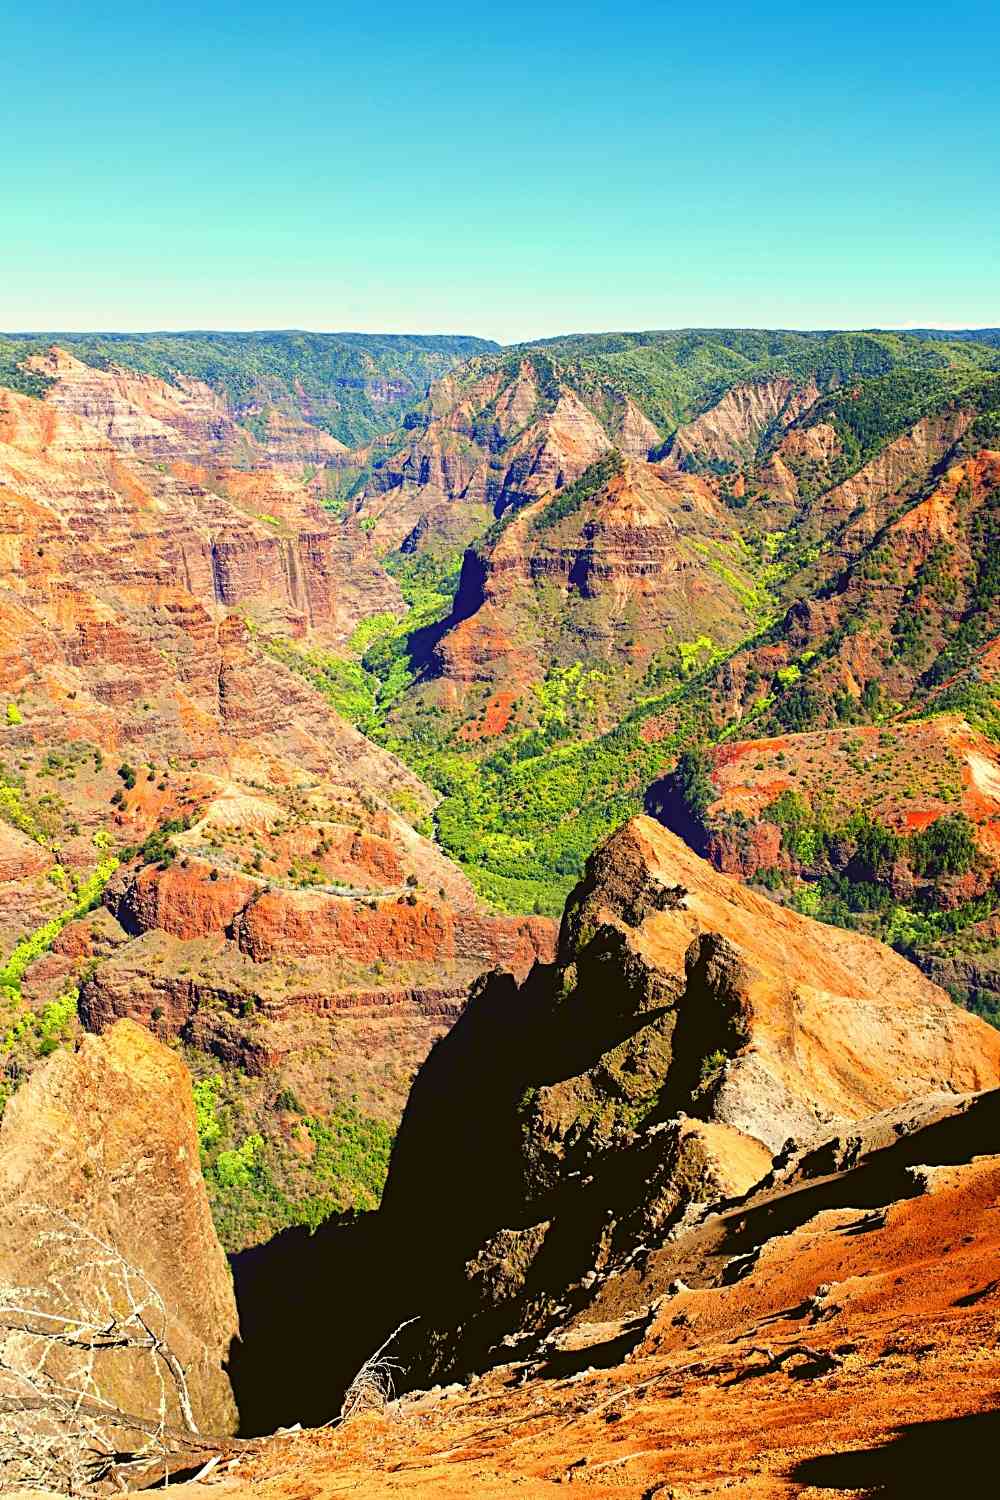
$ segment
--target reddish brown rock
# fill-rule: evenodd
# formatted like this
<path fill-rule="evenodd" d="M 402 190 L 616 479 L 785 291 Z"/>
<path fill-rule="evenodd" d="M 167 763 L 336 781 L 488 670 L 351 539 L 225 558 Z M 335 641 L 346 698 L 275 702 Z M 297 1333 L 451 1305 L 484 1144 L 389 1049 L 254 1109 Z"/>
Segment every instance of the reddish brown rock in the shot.
<path fill-rule="evenodd" d="M 535 362 L 527 357 L 515 372 L 504 372 L 487 361 L 477 362 L 469 374 L 447 376 L 432 387 L 430 422 L 411 444 L 382 463 L 354 504 L 355 512 L 373 520 L 380 550 L 397 546 L 410 535 L 414 544 L 433 539 L 435 547 L 463 545 L 481 532 L 490 517 L 574 479 L 613 445 L 600 421 L 573 390 L 563 387 L 555 394 L 544 392 Z M 477 416 L 485 407 L 491 411 L 503 456 L 499 465 L 477 427 Z M 624 441 L 640 447 L 647 433 L 639 413 L 621 411 Z"/>
<path fill-rule="evenodd" d="M 4 823 L 0 823 L 0 884 L 26 880 L 43 873 L 52 866 L 53 860 L 49 851 L 16 829 Z"/>
<path fill-rule="evenodd" d="M 288 957 L 329 956 L 366 964 L 377 960 L 431 962 L 464 958 L 490 968 L 495 965 L 524 976 L 537 960 L 551 961 L 554 947 L 554 924 L 543 918 L 510 918 L 452 912 L 449 908 L 410 897 L 365 904 L 319 893 L 272 890 L 263 893 L 243 910 L 235 924 L 235 940 L 240 950 L 259 962 L 279 955 Z"/>
<path fill-rule="evenodd" d="M 480 715 L 464 726 L 463 737 L 471 741 L 496 730 L 497 715 L 488 705 L 522 697 L 521 717 L 530 718 L 534 696 L 530 688 L 553 668 L 581 664 L 601 675 L 592 690 L 601 706 L 598 723 L 620 712 L 654 660 L 667 659 L 679 676 L 684 668 L 676 646 L 679 641 L 733 642 L 750 632 L 754 587 L 729 514 L 703 477 L 618 457 L 583 476 L 587 491 L 572 503 L 556 490 L 524 506 L 493 543 L 467 555 L 452 619 L 445 623 L 430 666 L 436 680 L 424 691 L 452 709 L 466 708 L 470 685 L 488 700 Z M 512 710 L 502 717 L 504 728 L 514 720 Z"/>
<path fill-rule="evenodd" d="M 110 885 L 106 895 L 107 906 L 129 932 L 142 932 L 156 927 L 182 940 L 231 931 L 236 916 L 259 890 L 258 882 L 220 870 L 204 861 L 185 859 L 182 864 L 174 864 L 166 869 L 151 865 L 136 871 L 122 870 Z"/>

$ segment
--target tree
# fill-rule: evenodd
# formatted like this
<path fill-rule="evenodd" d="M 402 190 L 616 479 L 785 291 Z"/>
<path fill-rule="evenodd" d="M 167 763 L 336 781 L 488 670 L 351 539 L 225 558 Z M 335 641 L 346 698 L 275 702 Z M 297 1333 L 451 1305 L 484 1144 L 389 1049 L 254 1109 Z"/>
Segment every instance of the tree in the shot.
<path fill-rule="evenodd" d="M 910 843 L 910 859 L 916 873 L 931 878 L 943 875 L 958 875 L 966 873 L 976 860 L 977 850 L 973 825 L 964 813 L 958 812 L 940 817 L 924 829 L 912 836 Z"/>

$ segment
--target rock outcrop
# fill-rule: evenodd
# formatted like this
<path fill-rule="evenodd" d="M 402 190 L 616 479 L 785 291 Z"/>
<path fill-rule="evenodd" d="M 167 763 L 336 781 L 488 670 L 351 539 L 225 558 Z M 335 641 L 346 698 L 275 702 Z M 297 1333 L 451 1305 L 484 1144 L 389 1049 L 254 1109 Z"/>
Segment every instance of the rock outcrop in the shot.
<path fill-rule="evenodd" d="M 958 435 L 967 432 L 971 412 L 956 411 L 885 447 L 873 465 L 893 470 L 885 485 L 856 491 L 852 509 L 813 523 L 801 515 L 802 538 L 823 539 L 823 545 L 806 553 L 807 565 L 792 572 L 783 589 L 790 605 L 782 620 L 765 637 L 750 641 L 715 669 L 707 694 L 714 718 L 729 725 L 752 717 L 756 738 L 799 727 L 831 727 L 872 716 L 865 703 L 906 705 L 911 714 L 929 707 L 957 685 L 995 680 L 1000 615 L 992 586 L 981 581 L 988 577 L 1000 483 L 1000 452 L 977 447 L 963 454 Z M 832 490 L 810 502 L 809 515 L 831 500 Z M 862 481 L 863 469 L 848 484 Z M 928 448 L 928 431 L 937 435 Z"/>
<path fill-rule="evenodd" d="M 55 1283 L 69 1315 L 96 1308 L 126 1319 L 127 1278 L 117 1270 L 117 1256 L 133 1269 L 132 1296 L 145 1307 L 151 1334 L 165 1343 L 184 1369 L 194 1418 L 202 1432 L 228 1433 L 236 1429 L 236 1411 L 225 1367 L 238 1326 L 230 1275 L 214 1231 L 202 1175 L 190 1078 L 182 1062 L 140 1026 L 122 1020 L 103 1037 L 84 1037 L 78 1051 L 54 1054 L 7 1104 L 0 1127 L 0 1281 L 23 1288 L 23 1298 L 42 1306 Z M 91 1384 L 78 1387 L 88 1400 L 94 1395 L 131 1414 L 156 1420 L 163 1390 L 169 1424 L 182 1428 L 185 1420 L 169 1370 L 145 1353 L 110 1349 L 98 1353 Z M 70 1356 L 64 1374 L 72 1389 L 74 1361 Z M 11 1394 L 9 1369 L 3 1370 L 0 1383 Z"/>
<path fill-rule="evenodd" d="M 955 1486 L 974 1492 L 992 1462 L 998 1428 L 994 1397 L 1000 1370 L 995 1334 L 1000 1250 L 1000 1093 L 942 1097 L 895 1109 L 789 1157 L 759 1188 L 660 1244 L 649 1244 L 611 1276 L 597 1276 L 573 1309 L 566 1307 L 546 1337 L 496 1351 L 501 1363 L 468 1382 L 413 1391 L 384 1413 L 360 1417 L 332 1436 L 273 1440 L 233 1481 L 234 1500 L 279 1500 L 289 1491 L 329 1485 L 372 1500 L 402 1482 L 417 1500 L 486 1500 L 512 1492 L 541 1500 L 559 1485 L 584 1485 L 595 1495 L 641 1500 L 662 1494 L 776 1500 L 849 1492 L 930 1499 Z"/>
<path fill-rule="evenodd" d="M 813 380 L 803 386 L 786 377 L 776 377 L 755 382 L 736 384 L 713 406 L 693 421 L 678 428 L 669 445 L 667 462 L 676 467 L 709 468 L 714 464 L 737 467 L 752 465 L 764 440 L 772 439 L 794 423 L 817 399 L 820 390 Z"/>
<path fill-rule="evenodd" d="M 358 1083 L 358 1066 L 383 1071 L 383 1090 L 374 1111 L 393 1125 L 402 1111 L 409 1072 L 462 1009 L 470 986 L 487 970 L 502 969 L 524 979 L 535 963 L 552 961 L 556 929 L 549 919 L 496 916 L 418 896 L 404 885 L 391 895 L 374 885 L 370 897 L 336 895 L 326 891 L 282 888 L 193 859 L 163 868 L 123 869 L 109 885 L 106 899 L 122 930 L 121 941 L 82 985 L 79 1008 L 85 1026 L 100 1032 L 125 1015 L 142 1022 L 165 1040 L 178 1038 L 253 1076 L 268 1076 L 277 1090 L 286 1074 L 297 1074 L 317 1048 L 331 1048 L 338 1072 Z"/>
<path fill-rule="evenodd" d="M 107 923 L 78 915 L 5 999 L 1 1030 L 29 1027 L 51 1000 L 69 1004 L 78 985 L 83 1021 L 98 1030 L 129 1016 L 256 1080 L 233 1106 L 233 1144 L 265 1134 L 286 1163 L 299 1160 L 275 1101 L 293 1097 L 318 1121 L 357 1099 L 369 1119 L 394 1127 L 413 1071 L 460 1007 L 472 981 L 496 965 L 523 976 L 539 956 L 551 957 L 555 927 L 544 919 L 493 917 L 481 908 L 469 879 L 424 832 L 437 797 L 417 776 L 338 715 L 313 682 L 361 617 L 403 610 L 398 586 L 378 565 L 360 528 L 336 521 L 281 466 L 226 464 L 227 427 L 213 446 L 210 391 L 183 403 L 173 385 L 52 356 L 57 380 L 46 401 L 0 392 L 0 712 L 5 720 L 0 784 L 9 825 L 0 845 L 0 939 L 5 957 L 33 930 L 68 917 L 102 857 L 124 856 L 105 893 Z M 1 1068 L 8 1087 L 21 1079 L 19 1060 L 8 1056 Z M 100 429 L 78 413 L 101 414 Z"/>
<path fill-rule="evenodd" d="M 399 588 L 379 567 L 361 530 L 335 522 L 294 479 L 268 469 L 246 471 L 224 467 L 196 447 L 197 463 L 186 452 L 160 464 L 145 460 L 115 432 L 110 436 L 70 408 L 4 391 L 0 393 L 0 483 L 3 503 L 0 525 L 12 540 L 6 554 L 4 586 L 30 609 L 41 607 L 45 595 L 66 614 L 96 597 L 103 607 L 86 631 L 91 647 L 114 630 L 108 609 L 172 602 L 176 613 L 185 594 L 188 607 L 218 618 L 222 607 L 239 608 L 293 636 L 316 630 L 330 641 L 343 641 L 363 615 L 380 610 L 402 612 Z"/>
<path fill-rule="evenodd" d="M 224 397 L 203 382 L 179 376 L 175 384 L 115 364 L 104 370 L 88 365 L 55 344 L 46 353 L 29 356 L 25 366 L 51 382 L 45 396 L 46 404 L 83 421 L 104 435 L 117 450 L 155 461 L 182 459 L 204 461 L 210 454 L 245 461 L 258 449 L 253 436 L 235 422 Z"/>
<path fill-rule="evenodd" d="M 405 447 L 382 460 L 353 504 L 354 511 L 371 519 L 379 548 L 462 547 L 474 539 L 494 517 L 571 481 L 613 447 L 613 440 L 600 420 L 574 391 L 551 381 L 537 361 L 526 357 L 510 370 L 493 361 L 476 362 L 467 373 L 447 376 L 432 389 L 428 422 Z M 634 415 L 629 430 L 638 430 Z"/>
<path fill-rule="evenodd" d="M 567 903 L 555 964 L 536 967 L 520 987 L 509 976 L 486 980 L 417 1074 L 397 1138 L 381 1209 L 359 1232 L 359 1242 L 333 1237 L 317 1249 L 316 1274 L 372 1275 L 388 1331 L 419 1311 L 419 1333 L 403 1349 L 417 1380 L 516 1357 L 579 1315 L 602 1285 L 624 1276 L 637 1261 L 684 1235 L 700 1214 L 742 1197 L 794 1160 L 817 1172 L 832 1139 L 843 1140 L 843 1159 L 861 1160 L 930 1097 L 947 1113 L 954 1097 L 1000 1086 L 1000 1033 L 958 1008 L 914 967 L 883 946 L 780 908 L 714 869 L 651 819 L 635 818 L 591 858 L 586 876 Z M 290 1359 L 287 1330 L 311 1284 L 306 1270 L 287 1303 L 262 1307 L 237 1273 L 266 1358 Z M 856 1125 L 889 1110 L 890 1125 Z M 263 1262 L 252 1279 L 264 1289 Z"/>
<path fill-rule="evenodd" d="M 806 1141 L 838 1122 L 853 1120 L 944 1088 L 963 1093 L 1000 1085 L 1000 1034 L 957 1007 L 910 964 L 882 945 L 786 911 L 714 870 L 653 820 L 639 818 L 627 825 L 593 856 L 585 879 L 568 901 L 555 968 L 536 971 L 518 993 L 509 982 L 491 982 L 475 996 L 460 1022 L 432 1053 L 414 1086 L 398 1139 L 384 1201 L 388 1220 L 413 1212 L 419 1161 L 440 1157 L 463 1119 L 463 1155 L 491 1161 L 488 1196 L 471 1200 L 456 1233 L 456 1253 L 470 1252 L 492 1225 L 508 1227 L 554 1220 L 536 1264 L 599 1264 L 612 1254 L 618 1220 L 631 1223 L 629 1203 L 646 1215 L 654 1198 L 647 1172 L 661 1155 L 660 1130 L 679 1145 L 677 1120 L 684 1115 L 728 1128 L 756 1146 L 758 1164 L 791 1137 Z M 420 1189 L 424 1210 L 450 1222 L 445 1201 L 425 1181 Z M 732 1150 L 725 1135 L 701 1139 L 699 1149 L 725 1162 Z M 616 1253 L 624 1253 L 635 1225 L 620 1237 Z"/>

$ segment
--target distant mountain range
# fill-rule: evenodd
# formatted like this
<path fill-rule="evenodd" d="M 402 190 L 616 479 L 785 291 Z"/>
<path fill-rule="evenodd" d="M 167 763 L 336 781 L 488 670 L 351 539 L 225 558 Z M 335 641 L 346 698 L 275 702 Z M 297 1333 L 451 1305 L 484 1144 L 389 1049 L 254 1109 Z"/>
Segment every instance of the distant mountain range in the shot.
<path fill-rule="evenodd" d="M 498 347 L 490 341 L 462 336 L 323 334 L 293 331 L 239 333 L 196 331 L 180 333 L 33 333 L 0 335 L 0 383 L 37 395 L 44 391 L 37 378 L 27 378 L 18 366 L 27 354 L 44 352 L 54 344 L 73 353 L 80 361 L 104 371 L 115 365 L 170 381 L 179 376 L 202 380 L 227 399 L 236 418 L 258 432 L 266 427 L 272 410 L 304 418 L 348 446 L 356 446 L 400 421 L 414 401 L 423 397 L 429 383 L 466 358 Z"/>

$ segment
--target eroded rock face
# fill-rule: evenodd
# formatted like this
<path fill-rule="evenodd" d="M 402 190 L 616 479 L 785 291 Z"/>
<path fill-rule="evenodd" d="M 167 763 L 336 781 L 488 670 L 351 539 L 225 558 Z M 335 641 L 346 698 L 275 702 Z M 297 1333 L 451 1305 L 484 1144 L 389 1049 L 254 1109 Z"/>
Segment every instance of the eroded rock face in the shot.
<path fill-rule="evenodd" d="M 435 546 L 463 546 L 480 532 L 491 518 L 573 480 L 612 447 L 612 438 L 597 417 L 571 389 L 544 383 L 533 360 L 527 358 L 512 372 L 489 367 L 463 380 L 451 375 L 436 384 L 431 393 L 429 422 L 407 447 L 388 457 L 353 504 L 357 512 L 374 520 L 376 540 L 382 550 L 403 544 L 419 546 L 432 539 Z M 635 407 L 621 413 L 622 436 L 628 447 L 642 446 L 651 428 Z"/>
<path fill-rule="evenodd" d="M 758 445 L 765 435 L 790 427 L 817 399 L 819 390 L 814 380 L 802 386 L 785 376 L 734 385 L 718 403 L 693 421 L 680 427 L 670 442 L 668 462 L 679 467 L 709 465 L 713 462 L 738 466 L 750 464 L 755 459 Z"/>
<path fill-rule="evenodd" d="M 892 1110 L 793 1155 L 758 1189 L 644 1250 L 609 1276 L 595 1276 L 583 1299 L 563 1307 L 548 1334 L 497 1350 L 500 1366 L 482 1371 L 474 1382 L 414 1391 L 387 1417 L 368 1417 L 310 1443 L 275 1441 L 233 1489 L 235 1500 L 283 1500 L 293 1464 L 296 1487 L 336 1486 L 364 1500 L 380 1500 L 407 1471 L 407 1492 L 420 1500 L 491 1500 L 500 1493 L 542 1497 L 559 1482 L 633 1500 L 660 1494 L 769 1500 L 850 1492 L 934 1497 L 955 1487 L 973 1494 L 994 1460 L 1000 1356 L 995 1337 L 1000 1221 L 1000 1093 L 972 1096 L 949 1095 Z M 482 1296 L 507 1297 L 507 1277 L 516 1277 L 551 1227 L 545 1221 L 497 1231 L 479 1284 Z"/>
<path fill-rule="evenodd" d="M 114 366 L 102 371 L 86 364 L 55 344 L 46 354 L 30 356 L 26 366 L 53 382 L 46 394 L 47 404 L 84 420 L 101 432 L 118 448 L 152 459 L 203 457 L 210 453 L 246 456 L 256 446 L 249 432 L 238 428 L 223 397 L 202 382 L 182 377 L 174 386 L 152 376 Z"/>
<path fill-rule="evenodd" d="M 5 716 L 5 767 L 38 824 L 36 840 L 10 830 L 0 846 L 0 936 L 6 953 L 27 933 L 66 913 L 73 875 L 88 881 L 102 852 L 125 856 L 105 895 L 109 932 L 91 915 L 24 976 L 24 1005 L 40 1005 L 81 985 L 83 1021 L 98 1029 L 128 1016 L 253 1078 L 256 1091 L 234 1131 L 236 1141 L 262 1130 L 292 1159 L 276 1099 L 293 1097 L 319 1120 L 356 1098 L 365 1115 L 394 1127 L 413 1071 L 481 973 L 500 964 L 522 977 L 540 954 L 550 958 L 555 929 L 546 921 L 496 918 L 481 910 L 468 878 L 424 833 L 437 798 L 420 779 L 334 712 L 308 666 L 337 651 L 362 616 L 403 610 L 400 588 L 380 568 L 360 527 L 333 520 L 293 471 L 257 450 L 234 454 L 241 438 L 211 392 L 88 367 L 54 354 L 45 371 L 56 381 L 45 401 L 0 391 L 0 710 Z M 64 868 L 45 880 L 56 845 Z M 9 1057 L 4 1076 L 16 1084 L 22 1075 Z"/>
<path fill-rule="evenodd" d="M 812 496 L 799 516 L 803 534 L 822 540 L 819 553 L 803 572 L 792 576 L 785 595 L 793 601 L 779 627 L 764 640 L 751 641 L 717 668 L 710 688 L 714 714 L 729 725 L 760 709 L 768 693 L 782 694 L 782 673 L 792 675 L 790 690 L 808 705 L 804 721 L 811 727 L 840 725 L 833 704 L 861 705 L 865 690 L 919 710 L 932 706 L 936 697 L 963 682 L 991 681 L 997 669 L 996 627 L 992 604 L 977 596 L 977 580 L 988 563 L 1000 477 L 1000 454 L 988 448 L 962 452 L 973 413 L 958 411 L 916 424 L 840 485 Z M 934 672 L 935 661 L 954 652 L 956 622 L 982 610 L 982 644 L 969 660 L 955 660 L 955 673 Z M 755 715 L 755 732 L 771 737 L 795 721 L 774 710 Z"/>
<path fill-rule="evenodd" d="M 707 634 L 718 640 L 738 639 L 749 629 L 742 561 L 734 552 L 733 524 L 709 486 L 698 476 L 671 472 L 622 456 L 588 471 L 581 481 L 587 492 L 562 501 L 558 492 L 525 505 L 492 546 L 468 556 L 452 619 L 446 622 L 432 663 L 447 701 L 460 703 L 470 684 L 486 684 L 498 689 L 543 677 L 553 664 L 565 667 L 580 661 L 605 669 L 611 664 L 626 684 L 639 676 L 668 641 Z M 714 570 L 724 558 L 729 584 Z"/>
<path fill-rule="evenodd" d="M 29 879 L 42 873 L 52 865 L 51 857 L 45 849 L 22 833 L 6 824 L 0 824 L 0 884 L 4 885 Z"/>
<path fill-rule="evenodd" d="M 224 1365 L 239 1328 L 229 1271 L 214 1231 L 201 1171 L 190 1077 L 181 1061 L 139 1025 L 121 1020 L 103 1037 L 85 1037 L 76 1053 L 56 1052 L 7 1103 L 0 1129 L 0 1279 L 28 1288 L 42 1285 L 60 1263 L 60 1242 L 48 1242 L 40 1230 L 64 1231 L 66 1222 L 109 1246 L 148 1279 L 162 1297 L 166 1315 L 158 1329 L 185 1368 L 196 1422 L 203 1431 L 225 1433 L 235 1430 L 236 1410 Z M 102 1398 L 130 1413 L 156 1418 L 161 1395 L 154 1364 L 144 1356 L 99 1354 L 96 1379 Z M 86 1266 L 83 1254 L 67 1275 L 79 1275 L 78 1295 L 83 1306 L 93 1300 L 98 1272 Z M 171 1381 L 167 1377 L 168 1420 L 182 1426 L 182 1417 Z"/>
<path fill-rule="evenodd" d="M 389 1232 L 398 1236 L 418 1212 L 443 1227 L 435 1239 L 435 1266 L 418 1268 L 436 1290 L 427 1294 L 443 1326 L 430 1340 L 431 1362 L 481 1356 L 487 1344 L 513 1328 L 541 1326 L 555 1301 L 566 1300 L 591 1270 L 601 1275 L 642 1244 L 658 1243 L 695 1205 L 746 1192 L 790 1137 L 808 1143 L 847 1123 L 942 1090 L 963 1094 L 1000 1085 L 1000 1034 L 960 1009 L 911 965 L 877 942 L 819 924 L 777 906 L 716 871 L 651 819 L 637 818 L 620 830 L 591 858 L 586 876 L 567 904 L 555 966 L 536 969 L 519 990 L 511 980 L 488 980 L 429 1058 L 414 1084 L 395 1149 L 381 1214 Z M 457 1176 L 471 1186 L 456 1217 L 448 1184 Z M 448 1171 L 429 1179 L 422 1163 L 448 1160 Z M 490 1287 L 485 1313 L 475 1288 Z M 498 1233 L 517 1229 L 516 1245 Z"/>
<path fill-rule="evenodd" d="M 103 433 L 120 449 L 148 459 L 188 459 L 200 463 L 213 456 L 239 462 L 265 461 L 297 467 L 334 460 L 347 452 L 345 446 L 292 410 L 272 407 L 259 439 L 239 423 L 225 396 L 199 379 L 177 374 L 171 382 L 114 364 L 103 370 L 87 364 L 55 344 L 47 353 L 31 356 L 25 364 L 53 382 L 46 393 L 47 404 L 82 418 Z"/>
<path fill-rule="evenodd" d="M 501 969 L 523 978 L 537 961 L 551 960 L 556 932 L 548 919 L 487 916 L 406 900 L 367 904 L 303 892 L 254 892 L 255 899 L 235 913 L 230 929 L 210 924 L 226 920 L 228 909 L 202 907 L 179 936 L 154 924 L 129 941 L 121 930 L 115 949 L 84 981 L 79 1004 L 81 1019 L 90 1030 L 101 1032 L 122 1016 L 139 1020 L 164 1039 L 179 1038 L 252 1075 L 276 1073 L 322 1046 L 333 1048 L 334 1071 L 353 1076 L 359 1042 L 346 1022 L 369 1017 L 360 1045 L 366 1058 L 375 1044 L 388 1075 L 402 1059 L 414 1066 L 462 1009 L 470 987 L 486 970 Z M 405 1102 L 407 1077 L 385 1092 L 377 1113 L 394 1125 Z"/>
<path fill-rule="evenodd" d="M 72 612 L 86 611 L 88 629 L 73 657 L 125 656 L 129 647 L 111 653 L 109 640 L 135 633 L 136 616 L 155 602 L 158 590 L 177 608 L 183 598 L 196 617 L 218 618 L 221 606 L 241 608 L 293 636 L 313 629 L 330 641 L 345 639 L 365 613 L 403 610 L 399 588 L 379 566 L 362 531 L 335 523 L 294 475 L 267 467 L 265 454 L 257 454 L 257 468 L 238 469 L 221 462 L 206 434 L 196 425 L 176 452 L 168 449 L 157 462 L 109 421 L 98 427 L 87 419 L 88 404 L 42 402 L 5 390 L 0 393 L 0 530 L 10 538 L 3 561 L 6 588 L 52 628 L 73 628 Z"/>

